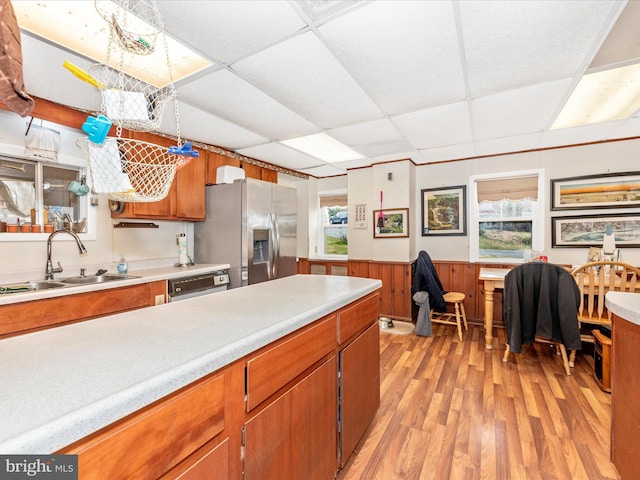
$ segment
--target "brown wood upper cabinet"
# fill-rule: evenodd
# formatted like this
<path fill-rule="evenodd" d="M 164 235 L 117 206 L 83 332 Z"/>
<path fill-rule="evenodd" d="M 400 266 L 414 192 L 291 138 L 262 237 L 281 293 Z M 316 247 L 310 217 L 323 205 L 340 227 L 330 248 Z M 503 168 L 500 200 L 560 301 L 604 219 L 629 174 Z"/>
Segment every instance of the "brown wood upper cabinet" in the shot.
<path fill-rule="evenodd" d="M 132 218 L 203 221 L 205 217 L 205 183 L 207 151 L 200 151 L 200 156 L 191 160 L 188 164 L 177 171 L 168 195 L 162 200 L 155 202 L 135 202 L 126 204 L 124 211 L 120 214 L 112 214 L 112 217 L 123 218 Z M 151 143 L 165 147 L 175 146 L 175 142 L 170 139 L 146 132 L 130 132 L 130 138 Z"/>
<path fill-rule="evenodd" d="M 278 176 L 277 171 L 264 168 L 257 165 L 251 164 L 232 157 L 226 156 L 215 152 L 207 151 L 206 170 L 206 185 L 212 185 L 216 184 L 217 168 L 223 166 L 230 166 L 244 168 L 246 178 L 252 178 L 273 183 L 277 183 Z"/>

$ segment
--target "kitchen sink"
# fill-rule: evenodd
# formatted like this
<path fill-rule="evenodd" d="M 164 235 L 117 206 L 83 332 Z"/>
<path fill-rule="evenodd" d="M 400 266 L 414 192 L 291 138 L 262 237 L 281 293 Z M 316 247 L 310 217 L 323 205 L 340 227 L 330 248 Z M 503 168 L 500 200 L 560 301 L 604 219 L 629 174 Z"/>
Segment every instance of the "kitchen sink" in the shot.
<path fill-rule="evenodd" d="M 60 288 L 69 286 L 63 283 L 52 281 L 31 281 L 29 282 L 19 283 L 4 285 L 0 285 L 0 294 L 9 294 L 26 292 L 30 292 L 54 288 Z"/>
<path fill-rule="evenodd" d="M 105 274 L 97 276 L 93 275 L 70 277 L 52 281 L 50 280 L 28 281 L 28 282 L 0 285 L 0 295 L 39 291 L 56 288 L 62 288 L 77 285 L 87 285 L 138 278 L 139 276 L 115 274 Z"/>
<path fill-rule="evenodd" d="M 129 279 L 140 278 L 139 276 L 116 274 L 105 274 L 97 276 L 95 275 L 78 276 L 65 278 L 58 280 L 64 285 L 83 285 L 101 283 L 115 281 L 125 280 Z"/>

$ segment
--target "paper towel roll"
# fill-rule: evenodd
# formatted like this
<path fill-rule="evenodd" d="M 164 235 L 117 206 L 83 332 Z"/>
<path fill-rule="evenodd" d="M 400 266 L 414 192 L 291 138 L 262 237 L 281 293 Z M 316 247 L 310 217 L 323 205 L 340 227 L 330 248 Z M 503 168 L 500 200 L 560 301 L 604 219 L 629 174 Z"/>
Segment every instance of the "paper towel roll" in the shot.
<path fill-rule="evenodd" d="M 179 264 L 185 265 L 189 263 L 189 258 L 187 252 L 187 240 L 185 234 L 179 234 L 178 239 Z"/>

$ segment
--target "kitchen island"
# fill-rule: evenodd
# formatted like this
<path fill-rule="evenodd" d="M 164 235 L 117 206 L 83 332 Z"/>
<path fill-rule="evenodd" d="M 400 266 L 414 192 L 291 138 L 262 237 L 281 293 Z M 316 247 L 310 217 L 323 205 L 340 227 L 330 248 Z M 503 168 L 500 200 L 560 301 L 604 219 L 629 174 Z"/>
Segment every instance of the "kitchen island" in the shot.
<path fill-rule="evenodd" d="M 614 314 L 612 327 L 611 406 L 611 459 L 618 471 L 621 480 L 632 480 L 640 478 L 640 446 L 638 442 L 638 436 L 640 432 L 640 415 L 638 411 L 638 397 L 640 393 L 638 378 L 638 363 L 640 359 L 640 294 L 625 292 L 607 292 L 606 297 L 606 308 Z"/>
<path fill-rule="evenodd" d="M 66 447 L 145 408 L 150 408 L 184 388 L 222 372 L 225 389 L 223 423 L 233 448 L 240 440 L 240 429 L 253 420 L 248 411 L 263 412 L 270 409 L 261 398 L 285 396 L 286 388 L 296 389 L 321 369 L 335 378 L 336 358 L 353 345 L 376 345 L 375 359 L 371 358 L 372 347 L 365 347 L 370 359 L 377 365 L 377 325 L 379 280 L 336 276 L 296 275 L 290 277 L 182 301 L 105 317 L 5 339 L 0 341 L 0 448 L 1 453 L 28 453 L 75 452 Z M 276 377 L 282 377 L 282 386 L 259 386 L 265 392 L 255 406 L 235 406 L 247 398 L 245 371 L 254 371 L 257 379 L 261 374 L 261 357 Z M 230 478 L 235 478 L 239 471 L 235 448 L 230 449 Z M 283 365 L 270 363 L 270 351 L 275 351 Z M 372 369 L 379 393 L 379 368 Z M 186 454 L 161 468 L 173 468 Z M 298 364 L 302 370 L 282 373 L 282 369 L 295 369 Z M 307 360 L 306 350 L 316 356 Z M 83 460 L 80 452 L 81 479 Z M 366 343 L 356 343 L 366 336 Z"/>

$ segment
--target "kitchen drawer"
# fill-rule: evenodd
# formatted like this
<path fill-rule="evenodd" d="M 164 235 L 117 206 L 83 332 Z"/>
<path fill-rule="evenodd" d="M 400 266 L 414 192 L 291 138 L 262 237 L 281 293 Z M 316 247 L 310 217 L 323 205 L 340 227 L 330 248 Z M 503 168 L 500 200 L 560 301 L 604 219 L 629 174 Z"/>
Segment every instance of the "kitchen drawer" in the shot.
<path fill-rule="evenodd" d="M 364 329 L 372 323 L 378 320 L 379 312 L 379 293 L 376 292 L 339 312 L 338 344 L 342 344 L 354 335 Z"/>
<path fill-rule="evenodd" d="M 132 414 L 120 421 L 58 452 L 68 454 L 78 454 L 80 479 L 85 480 L 130 480 L 154 480 L 176 465 L 215 436 L 225 429 L 225 375 L 223 373 L 193 385 L 152 405 Z"/>
<path fill-rule="evenodd" d="M 249 358 L 246 365 L 246 384 L 247 392 L 246 408 L 248 412 L 302 373 L 323 357 L 334 350 L 336 346 L 336 315 L 332 315 L 300 333 L 296 334 L 272 347 Z"/>
<path fill-rule="evenodd" d="M 213 447 L 204 446 L 200 451 L 195 453 L 188 458 L 181 464 L 160 478 L 159 480 L 227 480 L 230 478 L 229 467 L 230 451 L 229 453 L 229 439 L 227 438 L 220 443 Z"/>

